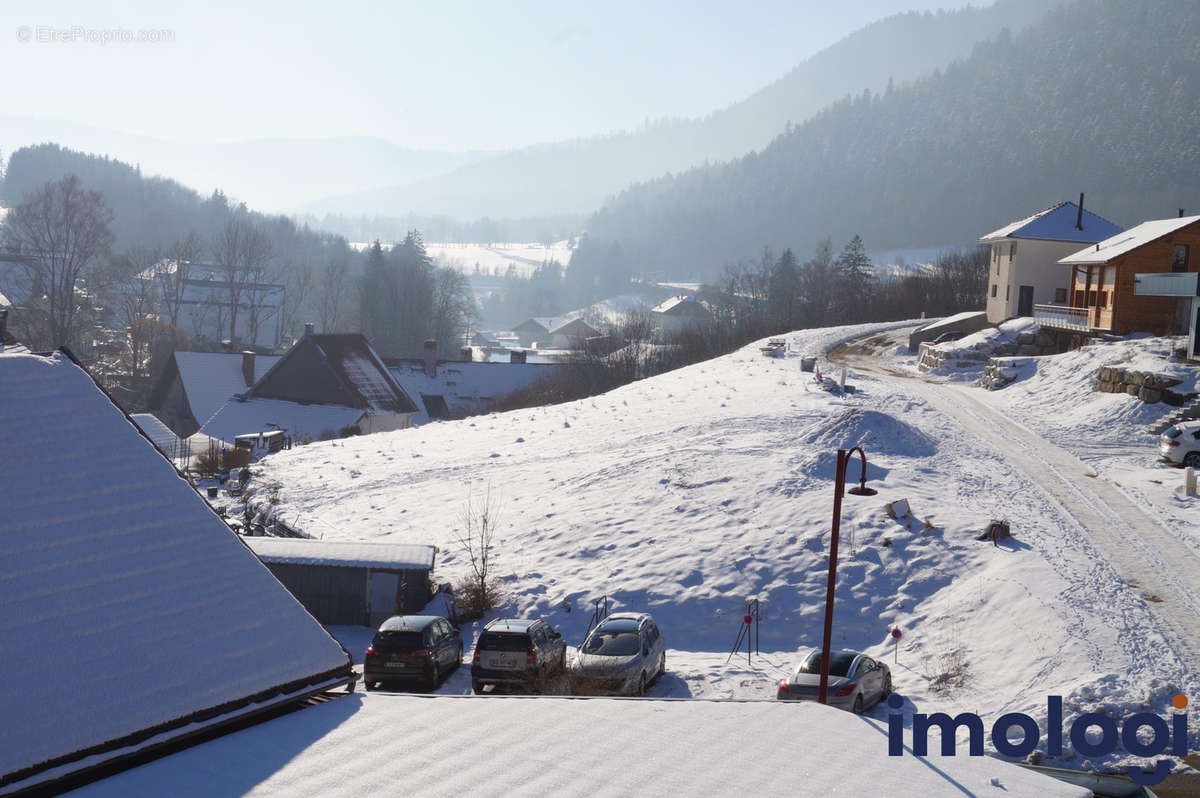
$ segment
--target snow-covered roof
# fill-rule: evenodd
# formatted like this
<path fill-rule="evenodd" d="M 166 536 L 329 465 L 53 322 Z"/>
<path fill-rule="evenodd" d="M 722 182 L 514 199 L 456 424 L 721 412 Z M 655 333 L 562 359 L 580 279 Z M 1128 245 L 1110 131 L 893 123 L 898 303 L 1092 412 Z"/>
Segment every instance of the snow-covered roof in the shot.
<path fill-rule="evenodd" d="M 344 651 L 264 567 L 81 368 L 61 353 L 47 357 L 18 355 L 0 357 L 0 461 L 9 464 L 0 485 L 0 684 L 0 785 L 19 788 L 128 752 L 128 747 L 193 731 L 236 710 L 251 696 L 301 684 L 331 684 L 345 679 L 350 664 Z"/>
<path fill-rule="evenodd" d="M 413 424 L 425 423 L 431 419 L 425 397 L 441 396 L 452 415 L 464 415 L 487 411 L 492 403 L 534 383 L 561 368 L 561 364 L 531 363 L 444 362 L 438 363 L 435 377 L 429 377 L 421 360 L 394 361 L 388 370 L 418 406 L 417 413 L 413 417 Z"/>
<path fill-rule="evenodd" d="M 887 723 L 812 703 L 486 697 L 351 695 L 212 741 L 83 788 L 79 796 L 171 795 L 176 796 L 304 794 L 352 798 L 378 792 L 380 784 L 411 785 L 419 773 L 419 793 L 434 795 L 552 794 L 606 796 L 650 795 L 741 795 L 908 796 L 974 795 L 983 798 L 1086 798 L 1090 791 L 988 756 L 887 756 Z M 404 730 L 438 730 L 415 743 Z M 760 741 L 743 744 L 748 730 L 762 732 Z"/>
<path fill-rule="evenodd" d="M 583 320 L 578 318 L 563 319 L 559 324 L 550 329 L 550 334 L 579 335 L 599 335 L 599 331 Z"/>
<path fill-rule="evenodd" d="M 333 566 L 381 569 L 432 569 L 437 551 L 436 546 L 412 544 L 396 544 L 372 542 L 337 541 L 268 537 L 245 537 L 245 542 L 260 559 L 269 563 L 310 564 Z"/>
<path fill-rule="evenodd" d="M 1179 230 L 1200 220 L 1200 215 L 1147 221 L 1127 230 L 1100 241 L 1098 245 L 1085 248 L 1059 260 L 1060 264 L 1091 264 L 1106 263 L 1133 250 Z"/>
<path fill-rule="evenodd" d="M 236 436 L 281 428 L 294 440 L 304 439 L 314 441 L 329 437 L 338 437 L 341 430 L 359 421 L 365 413 L 362 409 L 332 404 L 307 404 L 271 399 L 229 399 L 205 424 L 199 432 L 232 445 Z"/>
<path fill-rule="evenodd" d="M 160 451 L 167 453 L 175 451 L 178 447 L 179 437 L 160 420 L 151 413 L 139 413 L 129 416 L 145 435 L 146 434 Z"/>
<path fill-rule="evenodd" d="M 539 328 L 547 332 L 551 331 L 572 319 L 560 316 L 558 317 L 533 317 L 513 327 L 513 331 L 519 331 L 534 330 Z"/>
<path fill-rule="evenodd" d="M 1068 201 L 1059 203 L 1030 216 L 1011 223 L 981 237 L 979 243 L 990 243 L 1007 239 L 1033 239 L 1055 241 L 1087 243 L 1099 241 L 1121 232 L 1122 228 L 1084 208 L 1082 219 L 1082 229 L 1075 226 L 1079 215 L 1079 205 Z"/>
<path fill-rule="evenodd" d="M 234 394 L 243 393 L 248 389 L 242 372 L 243 354 L 234 353 L 176 352 L 174 356 L 191 411 L 197 422 L 202 425 L 216 413 Z M 280 356 L 268 355 L 255 355 L 254 360 L 254 380 L 256 381 L 280 360 Z"/>
<path fill-rule="evenodd" d="M 359 333 L 347 334 L 310 334 L 303 337 L 266 373 L 259 379 L 248 393 L 250 397 L 308 403 L 319 403 L 358 408 L 375 413 L 414 413 L 417 409 L 414 403 L 396 382 L 365 336 Z"/>
<path fill-rule="evenodd" d="M 680 295 L 668 299 L 653 308 L 651 312 L 659 314 L 675 314 L 689 311 L 694 312 L 707 312 L 707 308 L 701 303 L 692 297 L 684 295 Z"/>

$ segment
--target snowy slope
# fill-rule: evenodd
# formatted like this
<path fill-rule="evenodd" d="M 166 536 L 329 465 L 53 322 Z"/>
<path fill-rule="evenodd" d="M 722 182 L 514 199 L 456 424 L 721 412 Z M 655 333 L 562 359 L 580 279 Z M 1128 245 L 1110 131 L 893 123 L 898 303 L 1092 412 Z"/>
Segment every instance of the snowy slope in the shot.
<path fill-rule="evenodd" d="M 350 696 L 205 744 L 81 789 L 72 796 L 143 796 L 282 795 L 361 796 L 381 792 L 446 796 L 555 795 L 621 796 L 644 795 L 978 796 L 982 798 L 1086 798 L 1091 792 L 989 757 L 887 757 L 887 726 L 814 704 L 530 698 L 436 699 L 407 696 Z M 406 730 L 437 730 L 414 739 Z"/>
<path fill-rule="evenodd" d="M 0 461 L 6 465 L 0 484 L 0 727 L 0 777 L 298 680 L 346 667 L 346 654 L 284 589 L 151 444 L 78 367 L 62 356 L 0 356 Z"/>
<path fill-rule="evenodd" d="M 633 384 L 592 399 L 304 448 L 264 460 L 264 480 L 279 483 L 283 515 L 317 514 L 339 529 L 324 536 L 432 544 L 440 547 L 439 579 L 461 576 L 467 570 L 456 536 L 467 495 L 490 484 L 502 503 L 497 565 L 511 596 L 504 613 L 545 616 L 577 645 L 586 627 L 592 600 L 608 593 L 619 607 L 653 611 L 666 635 L 670 673 L 657 694 L 680 696 L 768 697 L 799 651 L 820 641 L 836 448 L 860 443 L 869 455 L 868 479 L 881 493 L 870 499 L 846 497 L 834 641 L 894 660 L 885 634 L 895 624 L 905 631 L 894 672 L 896 687 L 917 711 L 979 711 L 987 721 L 1008 710 L 1044 718 L 1047 694 L 1067 696 L 1068 719 L 1105 701 L 1118 716 L 1144 704 L 1158 710 L 1194 678 L 1192 667 L 1160 645 L 1146 602 L 1127 589 L 1087 542 L 1069 534 L 1071 515 L 1007 460 L 901 384 L 852 376 L 857 392 L 842 397 L 819 390 L 799 367 L 799 355 L 822 353 L 838 342 L 879 329 L 881 325 L 793 332 L 787 359 L 764 359 L 755 344 L 725 357 Z M 725 665 L 747 597 L 763 601 L 762 659 Z M 1016 541 L 999 550 L 973 539 L 992 516 L 1013 518 Z M 916 517 L 906 524 L 887 518 L 884 503 L 908 498 Z"/>

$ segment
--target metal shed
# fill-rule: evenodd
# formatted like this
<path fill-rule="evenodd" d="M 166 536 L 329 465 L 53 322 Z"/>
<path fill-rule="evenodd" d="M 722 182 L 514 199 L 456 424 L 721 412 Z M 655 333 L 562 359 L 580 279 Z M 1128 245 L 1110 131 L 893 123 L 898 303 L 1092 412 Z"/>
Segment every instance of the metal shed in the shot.
<path fill-rule="evenodd" d="M 430 576 L 438 549 L 430 545 L 399 544 L 264 537 L 244 537 L 244 541 L 274 575 L 318 621 L 326 625 L 355 625 L 376 626 L 392 615 L 419 612 L 430 600 Z"/>

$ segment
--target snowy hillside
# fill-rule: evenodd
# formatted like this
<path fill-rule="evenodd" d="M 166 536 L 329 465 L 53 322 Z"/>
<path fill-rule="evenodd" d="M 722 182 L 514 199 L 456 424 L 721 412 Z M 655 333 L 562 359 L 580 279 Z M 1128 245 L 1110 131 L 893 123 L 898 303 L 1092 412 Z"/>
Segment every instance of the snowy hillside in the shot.
<path fill-rule="evenodd" d="M 577 645 L 587 625 L 591 601 L 607 593 L 621 609 L 649 609 L 665 632 L 669 672 L 657 695 L 771 698 L 775 681 L 793 665 L 796 651 L 820 642 L 836 449 L 860 443 L 869 455 L 868 479 L 880 495 L 865 499 L 845 497 L 834 642 L 866 649 L 888 662 L 909 711 L 978 711 L 987 723 L 1003 712 L 1020 711 L 1045 719 L 1047 695 L 1063 695 L 1069 718 L 1102 704 L 1117 716 L 1144 706 L 1159 712 L 1175 693 L 1196 685 L 1193 667 L 1162 643 L 1146 603 L 1126 587 L 1088 541 L 1073 533 L 1070 514 L 1002 456 L 898 382 L 851 377 L 856 392 L 842 396 L 823 391 L 799 367 L 800 354 L 817 354 L 880 325 L 803 331 L 789 335 L 790 357 L 765 359 L 755 346 L 583 401 L 310 446 L 267 458 L 262 479 L 278 485 L 283 515 L 329 537 L 438 545 L 440 578 L 459 578 L 467 568 L 456 535 L 468 495 L 490 487 L 503 500 L 497 564 L 511 598 L 503 614 L 544 615 Z M 763 599 L 762 658 L 725 665 L 747 597 Z M 973 539 L 991 517 L 1011 519 L 1015 540 L 1000 549 Z M 909 499 L 915 518 L 897 522 L 884 513 L 885 502 Z M 894 625 L 905 631 L 896 665 L 885 635 Z M 468 689 L 460 678 L 449 689 Z"/>

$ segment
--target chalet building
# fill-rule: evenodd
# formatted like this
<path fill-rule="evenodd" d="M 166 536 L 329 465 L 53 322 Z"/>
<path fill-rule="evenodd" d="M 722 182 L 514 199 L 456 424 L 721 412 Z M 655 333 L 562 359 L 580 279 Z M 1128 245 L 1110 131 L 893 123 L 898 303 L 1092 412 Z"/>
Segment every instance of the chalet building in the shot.
<path fill-rule="evenodd" d="M 537 345 L 548 346 L 550 342 L 550 330 L 569 320 L 558 317 L 535 317 L 526 320 L 513 327 L 512 332 L 517 335 L 519 346 L 524 347 L 531 347 Z"/>
<path fill-rule="evenodd" d="M 211 737 L 235 724 L 248 725 L 355 679 L 350 656 L 287 591 L 66 351 L 47 356 L 0 353 L 0 461 L 8 465 L 0 482 L 1 537 L 0 668 L 6 687 L 0 694 L 0 794 L 58 794 L 98 776 L 141 763 L 173 747 Z"/>
<path fill-rule="evenodd" d="M 685 295 L 680 295 L 668 299 L 651 310 L 652 317 L 656 322 L 662 336 L 669 338 L 688 330 L 698 329 L 715 321 L 711 311 L 702 303 L 695 299 Z"/>
<path fill-rule="evenodd" d="M 1034 306 L 1038 304 L 1067 306 L 1070 289 L 1070 268 L 1060 265 L 1060 259 L 1076 251 L 1085 244 L 1093 244 L 1120 233 L 1122 228 L 1083 208 L 1083 194 L 1078 203 L 1064 201 L 982 236 L 978 241 L 990 249 L 988 289 L 986 303 L 987 321 L 996 324 L 1012 317 L 1034 315 Z"/>
<path fill-rule="evenodd" d="M 233 444 L 236 436 L 281 429 L 296 443 L 341 437 L 352 432 L 363 434 L 407 428 L 417 412 L 417 406 L 392 376 L 365 336 L 361 334 L 314 334 L 309 331 L 247 390 L 234 396 L 200 429 L 205 435 Z"/>
<path fill-rule="evenodd" d="M 1123 335 L 1134 332 L 1148 332 L 1158 335 L 1188 334 L 1190 355 L 1195 358 L 1200 322 L 1200 260 L 1200 216 L 1172 218 L 1149 221 L 1062 258 L 1059 262 L 1071 270 L 1072 282 L 1067 306 L 1040 306 L 1035 309 L 1035 317 L 1042 329 L 1055 331 L 1067 346 L 1076 346 L 1091 336 L 1107 333 Z"/>
<path fill-rule="evenodd" d="M 248 351 L 241 353 L 207 352 L 174 352 L 152 389 L 149 400 L 149 410 L 177 435 L 183 438 L 190 437 L 235 395 L 246 391 L 282 358 L 277 355 L 263 355 Z"/>

